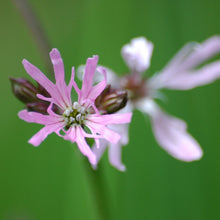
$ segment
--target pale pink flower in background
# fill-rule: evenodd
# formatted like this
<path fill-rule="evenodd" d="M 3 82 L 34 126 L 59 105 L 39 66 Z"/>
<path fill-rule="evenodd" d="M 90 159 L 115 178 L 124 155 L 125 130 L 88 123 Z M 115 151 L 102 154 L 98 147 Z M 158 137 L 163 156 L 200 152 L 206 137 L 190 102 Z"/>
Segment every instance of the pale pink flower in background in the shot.
<path fill-rule="evenodd" d="M 39 98 L 50 103 L 50 104 L 47 110 L 48 116 L 37 112 L 30 112 L 26 110 L 19 111 L 19 117 L 24 120 L 31 123 L 37 123 L 45 126 L 28 141 L 33 145 L 38 146 L 50 134 L 53 132 L 67 140 L 72 142 L 76 142 L 80 150 L 89 160 L 93 166 L 97 163 L 96 155 L 92 151 L 85 138 L 93 138 L 98 148 L 100 139 L 106 140 L 117 145 L 120 139 L 120 135 L 107 127 L 109 125 L 129 123 L 131 119 L 131 113 L 104 115 L 100 115 L 94 103 L 95 100 L 100 94 L 106 86 L 106 76 L 105 69 L 100 66 L 97 70 L 105 76 L 101 82 L 94 86 L 92 84 L 93 77 L 97 67 L 98 56 L 93 56 L 92 58 L 88 58 L 87 61 L 81 89 L 79 89 L 74 80 L 74 68 L 72 68 L 72 73 L 71 80 L 67 86 L 65 82 L 64 67 L 62 59 L 58 50 L 54 48 L 50 53 L 50 57 L 53 64 L 56 83 L 51 82 L 39 69 L 26 60 L 23 60 L 24 67 L 28 74 L 42 86 L 45 88 L 50 95 L 50 97 L 45 97 L 39 94 L 38 97 Z M 78 101 L 73 102 L 71 98 L 71 92 L 73 86 L 78 96 Z M 53 111 L 53 104 L 59 107 L 61 113 L 59 114 Z M 63 131 L 63 135 L 59 132 Z"/>
<path fill-rule="evenodd" d="M 123 77 L 119 77 L 111 70 L 107 69 L 108 83 L 117 87 L 121 87 L 128 90 L 130 100 L 127 104 L 130 106 L 129 111 L 136 108 L 145 114 L 149 114 L 151 121 L 154 135 L 159 145 L 171 155 L 177 159 L 188 162 L 201 159 L 203 152 L 198 142 L 187 132 L 187 124 L 182 120 L 167 114 L 158 106 L 154 99 L 162 97 L 158 90 L 163 88 L 181 90 L 185 90 L 210 83 L 214 81 L 220 77 L 220 61 L 212 62 L 201 67 L 198 66 L 220 52 L 220 37 L 214 36 L 200 44 L 196 43 L 189 43 L 180 50 L 162 71 L 150 78 L 143 78 L 143 72 L 147 70 L 150 64 L 153 46 L 151 42 L 142 37 L 133 39 L 130 44 L 123 46 L 121 52 L 124 59 L 130 70 L 130 75 Z M 113 149 L 117 156 L 118 155 L 121 155 L 120 151 L 123 143 L 109 144 L 106 142 L 99 148 L 94 147 L 93 151 L 100 158 L 107 145 L 109 146 L 109 158 Z M 117 130 L 121 130 L 122 139 L 127 139 L 128 129 L 126 130 L 124 125 L 117 125 Z M 121 160 L 118 156 L 116 163 L 110 160 L 111 164 L 121 170 L 126 170 L 122 165 Z M 116 166 L 115 164 L 120 164 Z"/>
<path fill-rule="evenodd" d="M 147 40 L 143 37 L 139 37 L 141 38 L 131 40 L 130 44 L 125 45 L 122 49 L 122 56 L 124 59 L 127 65 L 130 69 L 131 70 L 135 72 L 143 72 L 150 66 L 150 62 L 153 50 L 153 44 L 149 41 L 145 41 Z"/>

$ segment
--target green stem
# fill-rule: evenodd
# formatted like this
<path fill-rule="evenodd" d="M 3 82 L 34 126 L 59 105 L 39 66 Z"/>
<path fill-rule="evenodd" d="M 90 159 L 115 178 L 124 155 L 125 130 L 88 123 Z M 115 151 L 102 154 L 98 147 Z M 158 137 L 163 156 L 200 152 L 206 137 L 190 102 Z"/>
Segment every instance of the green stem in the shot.
<path fill-rule="evenodd" d="M 51 62 L 48 55 L 51 49 L 51 47 L 48 39 L 44 31 L 40 22 L 33 9 L 29 3 L 28 0 L 12 0 L 18 10 L 23 18 L 32 35 L 32 36 L 36 43 L 40 51 L 44 64 L 48 70 L 51 75 L 53 72 L 53 70 Z"/>
<path fill-rule="evenodd" d="M 109 214 L 109 207 L 107 194 L 108 190 L 106 187 L 107 184 L 106 183 L 103 177 L 104 177 L 104 174 L 101 169 L 101 165 L 97 170 L 93 170 L 87 160 L 83 160 L 84 165 L 87 176 L 89 182 L 91 193 L 92 193 L 98 216 L 98 219 L 101 220 L 108 220 L 110 219 Z"/>

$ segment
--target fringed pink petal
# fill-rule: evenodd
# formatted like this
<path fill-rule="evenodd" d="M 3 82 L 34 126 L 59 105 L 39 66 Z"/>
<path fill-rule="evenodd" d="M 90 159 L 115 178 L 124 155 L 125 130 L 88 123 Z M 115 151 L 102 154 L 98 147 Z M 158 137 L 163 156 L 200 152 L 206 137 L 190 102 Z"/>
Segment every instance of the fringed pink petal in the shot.
<path fill-rule="evenodd" d="M 62 88 L 63 84 L 65 84 L 65 80 L 64 67 L 63 61 L 61 57 L 60 53 L 55 47 L 50 53 L 51 62 L 52 62 L 54 70 L 55 76 L 56 84 Z"/>
<path fill-rule="evenodd" d="M 90 91 L 91 93 L 93 77 L 95 73 L 98 61 L 98 57 L 97 55 L 90 58 L 88 58 L 86 63 L 85 72 L 83 79 L 81 93 L 81 97 L 78 98 L 80 99 L 86 99 L 89 95 Z"/>
<path fill-rule="evenodd" d="M 39 69 L 30 63 L 26 60 L 24 59 L 22 62 L 24 66 L 25 69 L 29 75 L 43 87 L 44 87 L 51 96 L 55 104 L 62 108 L 65 108 L 65 104 L 63 102 L 62 96 L 61 98 L 59 91 L 58 93 L 57 88 L 42 72 Z"/>
<path fill-rule="evenodd" d="M 81 129 L 83 128 L 79 127 L 75 127 L 76 131 L 76 142 L 80 150 L 83 154 L 83 155 L 87 156 L 91 164 L 94 165 L 97 163 L 95 154 L 94 154 L 85 140 L 84 134 L 83 136 Z"/>
<path fill-rule="evenodd" d="M 47 125 L 34 135 L 28 142 L 33 145 L 35 146 L 39 146 L 45 139 L 47 136 L 53 132 L 57 133 L 62 127 L 62 125 L 58 123 L 57 124 L 53 124 Z"/>
<path fill-rule="evenodd" d="M 67 140 L 71 141 L 73 144 L 76 140 L 76 131 L 75 126 L 71 126 L 73 127 L 69 128 L 69 130 L 65 132 L 67 134 L 64 135 L 64 139 Z"/>
<path fill-rule="evenodd" d="M 101 72 L 104 76 L 104 79 L 99 83 L 91 88 L 91 90 L 87 98 L 93 100 L 94 100 L 100 95 L 105 88 L 107 84 L 106 81 L 106 72 L 104 68 L 102 67 L 98 67 L 97 69 L 100 74 Z"/>
<path fill-rule="evenodd" d="M 78 126 L 72 126 L 66 133 L 66 135 L 64 137 L 65 140 L 69 140 L 73 143 L 76 142 L 78 146 L 79 149 L 83 155 L 87 156 L 91 164 L 94 165 L 97 163 L 96 157 L 95 155 L 90 148 L 85 139 L 86 136 L 82 128 Z"/>
<path fill-rule="evenodd" d="M 132 115 L 132 113 L 123 113 L 119 114 L 111 114 L 101 115 L 93 114 L 88 116 L 88 120 L 90 120 L 94 122 L 102 124 L 102 125 L 117 124 L 130 123 Z"/>
<path fill-rule="evenodd" d="M 128 144 L 128 124 L 122 124 L 118 125 L 109 125 L 108 128 L 118 133 L 121 137 L 120 141 L 118 143 L 114 144 L 104 139 L 100 139 L 100 144 L 99 148 L 94 144 L 93 148 L 92 149 L 95 154 L 97 159 L 97 163 L 98 163 L 102 156 L 104 152 L 107 147 L 109 148 L 108 152 L 109 156 L 109 160 L 112 166 L 113 166 L 119 170 L 121 171 L 125 171 L 125 167 L 123 163 L 121 161 L 121 151 L 123 146 Z M 92 167 L 96 169 L 97 165 L 97 164 Z"/>
<path fill-rule="evenodd" d="M 70 81 L 68 85 L 68 90 L 71 95 L 71 92 L 73 86 L 76 91 L 79 97 L 80 93 L 80 91 L 77 84 L 76 85 L 75 78 L 75 70 L 73 66 L 72 68 L 72 72 Z"/>
<path fill-rule="evenodd" d="M 120 135 L 117 133 L 113 131 L 105 126 L 91 121 L 87 121 L 86 124 L 87 127 L 95 133 L 100 135 L 100 138 L 103 138 L 107 140 L 112 143 L 117 143 L 120 139 Z"/>
<path fill-rule="evenodd" d="M 40 113 L 34 112 L 28 112 L 27 110 L 23 110 L 18 113 L 19 118 L 27 122 L 32 123 L 36 123 L 45 125 L 57 123 L 60 123 L 62 119 L 62 116 L 56 115 L 45 115 Z"/>
<path fill-rule="evenodd" d="M 71 104 L 71 102 L 70 91 L 69 91 L 65 82 L 65 78 L 64 67 L 63 61 L 59 52 L 55 47 L 50 53 L 50 57 L 54 68 L 55 77 L 57 90 L 58 90 L 62 99 L 66 106 L 70 106 Z"/>
<path fill-rule="evenodd" d="M 52 97 L 56 92 L 55 85 L 43 74 L 40 70 L 25 59 L 23 59 L 22 63 L 27 73 L 36 81 L 49 92 Z"/>

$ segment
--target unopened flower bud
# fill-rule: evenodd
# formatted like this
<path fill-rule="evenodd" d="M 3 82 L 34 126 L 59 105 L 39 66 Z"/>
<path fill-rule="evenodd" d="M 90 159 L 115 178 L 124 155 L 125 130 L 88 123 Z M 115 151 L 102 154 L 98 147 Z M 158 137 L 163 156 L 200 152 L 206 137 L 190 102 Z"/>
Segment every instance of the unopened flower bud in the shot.
<path fill-rule="evenodd" d="M 37 101 L 39 102 L 26 103 L 26 107 L 28 111 L 32 111 L 44 114 L 47 114 L 47 109 L 49 105 L 47 105 L 49 104 L 43 101 Z"/>
<path fill-rule="evenodd" d="M 111 114 L 116 112 L 123 108 L 126 105 L 127 101 L 127 92 L 123 90 L 112 89 L 110 85 L 109 84 L 97 98 L 95 101 L 95 104 L 101 114 Z"/>
<path fill-rule="evenodd" d="M 49 102 L 47 102 L 38 98 L 36 94 L 40 94 L 46 97 L 49 97 L 49 95 L 47 91 L 39 84 L 36 85 L 38 86 L 34 86 L 31 82 L 24 78 L 15 78 L 11 77 L 8 79 L 10 79 L 12 87 L 13 94 L 22 102 L 26 104 L 26 108 L 28 111 L 32 111 L 37 112 L 44 114 L 48 114 L 47 111 L 47 110 L 49 106 Z M 53 108 L 54 112 L 58 112 L 61 110 L 55 105 L 53 105 Z"/>
<path fill-rule="evenodd" d="M 33 102 L 37 100 L 36 93 L 37 95 L 37 90 L 35 86 L 30 82 L 24 78 L 14 78 L 10 77 L 9 80 L 10 78 L 13 93 L 18 99 L 24 103 Z"/>

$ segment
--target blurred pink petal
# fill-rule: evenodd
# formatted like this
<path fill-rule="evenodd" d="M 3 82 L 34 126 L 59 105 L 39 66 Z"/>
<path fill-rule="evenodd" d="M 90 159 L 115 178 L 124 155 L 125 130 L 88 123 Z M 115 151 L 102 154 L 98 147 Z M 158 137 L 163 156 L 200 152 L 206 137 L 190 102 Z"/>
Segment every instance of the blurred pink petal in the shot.
<path fill-rule="evenodd" d="M 191 54 L 188 55 L 182 63 L 182 65 L 185 69 L 189 69 L 194 68 L 199 65 L 208 60 L 220 52 L 220 36 L 214 36 L 209 38 L 194 48 L 194 49 Z"/>
<path fill-rule="evenodd" d="M 121 53 L 123 58 L 127 65 L 130 69 L 131 70 L 135 72 L 139 72 L 139 73 L 143 72 L 150 66 L 150 62 L 152 54 L 153 48 L 153 44 L 145 38 L 143 37 L 138 37 L 140 38 L 136 38 L 132 39 L 130 43 L 122 47 Z"/>
<path fill-rule="evenodd" d="M 220 36 L 213 36 L 200 44 L 196 43 L 189 43 L 180 50 L 177 54 L 159 74 L 157 74 L 150 79 L 148 83 L 152 88 L 157 89 L 163 88 L 184 90 L 194 88 L 194 87 L 204 85 L 212 82 L 220 77 L 220 73 L 219 72 L 220 66 L 219 62 L 214 62 L 206 65 L 202 67 L 198 68 L 199 65 L 208 60 L 215 55 L 220 52 Z"/>
<path fill-rule="evenodd" d="M 111 165 L 121 171 L 125 171 L 126 169 L 125 165 L 122 163 L 121 156 L 121 151 L 122 145 L 121 147 L 120 143 L 115 143 L 117 144 L 110 144 L 110 146 L 108 152 L 109 161 Z"/>
<path fill-rule="evenodd" d="M 93 168 L 96 169 L 98 164 L 104 153 L 109 143 L 104 139 L 100 139 L 99 142 L 99 146 L 96 145 L 98 144 L 94 144 L 92 148 L 92 152 L 96 155 L 96 164 L 93 165 Z"/>
<path fill-rule="evenodd" d="M 153 131 L 156 139 L 160 146 L 165 150 L 171 155 L 177 159 L 188 162 L 198 160 L 202 157 L 203 153 L 201 148 L 197 141 L 187 132 L 187 126 L 185 122 L 180 119 L 176 118 L 164 113 L 156 104 L 153 100 L 146 99 L 139 103 L 139 108 L 142 112 L 150 115 L 152 123 Z"/>
<path fill-rule="evenodd" d="M 217 79 L 219 79 L 220 77 L 220 61 L 217 61 L 210 64 L 208 64 L 201 68 L 200 69 L 189 72 L 181 72 L 177 75 L 176 75 L 169 79 L 169 77 L 168 77 L 166 82 L 164 82 L 163 86 L 164 88 L 182 90 L 188 90 L 193 88 L 211 83 Z"/>
<path fill-rule="evenodd" d="M 154 134 L 156 138 L 156 139 L 161 146 L 163 148 L 170 154 L 174 157 L 180 160 L 189 162 L 191 161 L 198 160 L 202 157 L 203 153 L 200 146 L 196 140 L 185 130 L 180 129 L 181 127 L 179 124 L 179 119 L 169 116 L 161 112 L 159 115 L 152 119 Z"/>

